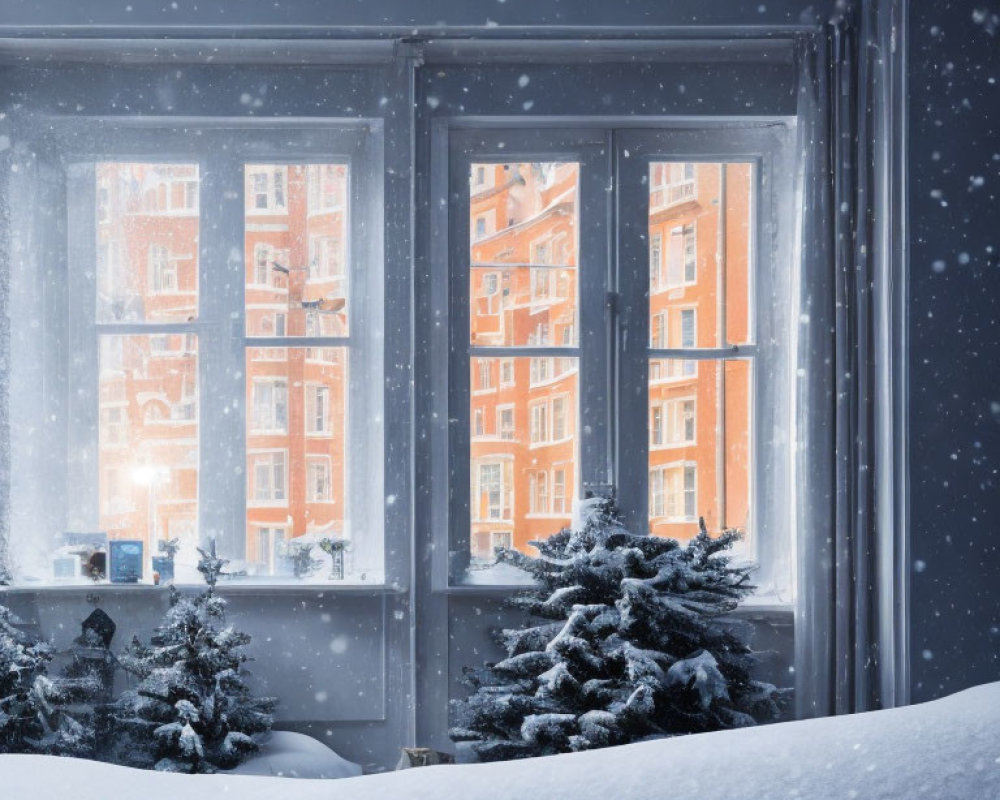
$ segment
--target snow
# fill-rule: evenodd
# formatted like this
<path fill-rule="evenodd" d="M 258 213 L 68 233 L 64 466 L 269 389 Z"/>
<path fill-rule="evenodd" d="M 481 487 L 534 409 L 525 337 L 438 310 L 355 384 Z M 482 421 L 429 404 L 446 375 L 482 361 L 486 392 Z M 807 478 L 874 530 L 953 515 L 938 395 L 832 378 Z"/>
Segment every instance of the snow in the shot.
<path fill-rule="evenodd" d="M 907 708 L 651 741 L 613 748 L 512 762 L 438 766 L 334 781 L 304 780 L 224 774 L 196 776 L 137 771 L 95 762 L 44 756 L 0 756 L 0 781 L 6 797 L 70 797 L 80 800 L 141 796 L 145 800 L 164 800 L 238 797 L 242 800 L 379 800 L 388 796 L 405 800 L 439 800 L 444 797 L 507 799 L 580 800 L 620 797 L 632 800 L 732 800 L 770 800 L 779 796 L 826 800 L 856 797 L 883 800 L 987 800 L 1000 797 L 1000 682 L 970 689 L 947 698 Z"/>
<path fill-rule="evenodd" d="M 322 743 L 307 735 L 286 731 L 272 731 L 261 746 L 260 752 L 252 756 L 245 762 L 228 773 L 235 775 L 260 776 L 275 776 L 305 779 L 316 778 L 345 778 L 361 776 L 362 770 L 360 766 L 343 758 Z"/>

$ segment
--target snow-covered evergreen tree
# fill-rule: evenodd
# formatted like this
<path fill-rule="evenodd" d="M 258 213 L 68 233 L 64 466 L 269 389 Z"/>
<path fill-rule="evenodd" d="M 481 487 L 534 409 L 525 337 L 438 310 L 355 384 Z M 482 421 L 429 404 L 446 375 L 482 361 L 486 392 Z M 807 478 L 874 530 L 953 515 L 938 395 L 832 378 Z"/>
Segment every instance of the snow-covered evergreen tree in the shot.
<path fill-rule="evenodd" d="M 0 753 L 28 752 L 32 749 L 30 743 L 44 733 L 39 715 L 39 696 L 36 690 L 36 680 L 44 675 L 52 655 L 47 645 L 31 637 L 18 627 L 19 621 L 9 609 L 0 605 Z"/>
<path fill-rule="evenodd" d="M 469 741 L 480 760 L 488 761 L 584 750 L 650 738 L 750 725 L 778 717 L 782 692 L 749 676 L 756 659 L 740 629 L 718 618 L 736 608 L 740 599 L 752 591 L 748 567 L 736 566 L 725 553 L 741 534 L 728 530 L 713 539 L 704 529 L 684 548 L 672 539 L 629 534 L 619 522 L 613 500 L 596 499 L 584 501 L 578 530 L 564 530 L 535 545 L 541 553 L 537 559 L 506 550 L 505 557 L 532 573 L 539 586 L 511 600 L 532 618 L 525 627 L 503 630 L 500 637 L 508 658 L 466 673 L 471 695 L 452 704 L 456 724 L 450 734 L 455 741 Z"/>
<path fill-rule="evenodd" d="M 8 609 L 0 606 L 0 752 L 28 752 L 86 757 L 92 755 L 95 739 L 92 709 L 85 704 L 97 687 L 95 679 L 88 674 L 50 678 L 47 674 L 53 651 L 47 645 L 28 635 L 18 627 L 18 621 Z"/>
<path fill-rule="evenodd" d="M 120 696 L 113 713 L 116 740 L 112 760 L 135 766 L 182 772 L 207 772 L 234 767 L 258 748 L 252 736 L 270 729 L 275 700 L 254 696 L 246 682 L 243 664 L 249 659 L 244 651 L 251 637 L 225 624 L 225 600 L 215 594 L 215 584 L 227 561 L 216 556 L 214 546 L 207 552 L 202 550 L 198 568 L 208 582 L 208 589 L 194 598 L 184 597 L 171 587 L 171 603 L 164 622 L 157 628 L 148 645 L 135 638 L 119 659 L 126 670 L 138 678 L 138 687 Z"/>

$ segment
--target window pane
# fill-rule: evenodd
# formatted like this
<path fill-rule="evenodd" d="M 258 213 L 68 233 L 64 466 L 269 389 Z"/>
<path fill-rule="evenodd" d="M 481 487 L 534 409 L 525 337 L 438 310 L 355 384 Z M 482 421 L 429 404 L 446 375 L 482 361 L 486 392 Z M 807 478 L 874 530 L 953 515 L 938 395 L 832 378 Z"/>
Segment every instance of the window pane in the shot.
<path fill-rule="evenodd" d="M 470 178 L 471 340 L 475 345 L 542 346 L 576 345 L 579 163 L 540 163 L 472 164 Z"/>
<path fill-rule="evenodd" d="M 649 243 L 650 345 L 655 348 L 720 347 L 749 342 L 751 251 L 752 168 L 748 163 L 653 162 L 650 166 Z"/>
<path fill-rule="evenodd" d="M 245 164 L 245 291 L 247 335 L 272 337 L 295 336 L 346 336 L 348 332 L 348 166 L 343 164 L 273 165 Z"/>
<path fill-rule="evenodd" d="M 102 323 L 127 322 L 183 322 L 195 319 L 198 310 L 199 198 L 199 168 L 197 164 L 168 164 L 104 162 L 96 164 L 96 221 L 97 322 Z"/>
<path fill-rule="evenodd" d="M 134 335 L 126 336 L 106 335 L 99 338 L 99 525 L 113 539 L 136 539 L 144 541 L 144 575 L 148 580 L 152 556 L 157 554 L 159 541 L 179 538 L 178 564 L 196 561 L 198 498 L 198 387 L 197 340 L 193 334 L 172 334 L 160 336 Z"/>
<path fill-rule="evenodd" d="M 650 362 L 649 387 L 649 526 L 650 533 L 686 541 L 698 532 L 698 517 L 703 517 L 709 531 L 715 533 L 724 528 L 738 528 L 750 536 L 750 473 L 751 368 L 748 360 L 688 361 L 656 359 Z"/>
<path fill-rule="evenodd" d="M 313 544 L 315 558 L 324 558 L 317 545 L 323 539 L 348 540 L 345 468 L 347 357 L 346 348 L 251 348 L 247 352 L 247 571 L 252 575 L 291 575 L 292 568 L 285 545 Z M 317 571 L 313 577 L 326 580 L 328 569 Z M 277 540 L 272 531 L 281 532 Z"/>
<path fill-rule="evenodd" d="M 472 359 L 471 410 L 471 453 L 470 476 L 471 553 L 473 569 L 493 562 L 495 548 L 503 541 L 523 552 L 537 553 L 528 543 L 549 536 L 569 524 L 572 498 L 576 495 L 577 457 L 578 359 L 521 357 L 511 359 L 481 358 Z M 500 381 L 505 361 L 513 379 L 507 383 Z"/>

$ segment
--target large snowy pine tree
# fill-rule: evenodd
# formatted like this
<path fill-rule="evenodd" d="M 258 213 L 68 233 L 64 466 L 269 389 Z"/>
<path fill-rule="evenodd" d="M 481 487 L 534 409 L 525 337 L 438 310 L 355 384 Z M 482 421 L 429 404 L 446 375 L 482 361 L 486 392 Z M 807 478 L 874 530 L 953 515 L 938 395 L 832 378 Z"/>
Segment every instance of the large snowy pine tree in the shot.
<path fill-rule="evenodd" d="M 670 539 L 629 534 L 618 521 L 613 500 L 585 500 L 579 530 L 564 530 L 535 545 L 541 553 L 537 559 L 508 551 L 505 556 L 533 574 L 539 587 L 511 600 L 532 618 L 526 626 L 500 632 L 508 658 L 467 673 L 470 697 L 452 702 L 456 724 L 450 734 L 455 741 L 469 741 L 480 760 L 489 761 L 584 750 L 650 738 L 750 725 L 778 717 L 782 692 L 749 676 L 756 659 L 738 626 L 718 618 L 735 608 L 740 599 L 752 591 L 747 567 L 735 566 L 725 553 L 741 534 L 728 530 L 713 539 L 704 529 L 685 547 Z"/>
<path fill-rule="evenodd" d="M 124 667 L 140 680 L 136 688 L 121 695 L 112 714 L 117 740 L 111 759 L 134 766 L 184 772 L 207 772 L 234 767 L 258 748 L 252 736 L 270 729 L 275 700 L 254 696 L 246 682 L 243 665 L 248 659 L 244 651 L 251 637 L 224 624 L 225 600 L 215 593 L 215 584 L 226 562 L 215 554 L 214 545 L 209 552 L 201 551 L 199 567 L 209 587 L 195 598 L 183 597 L 172 587 L 171 604 L 163 624 L 156 629 L 148 646 L 136 638 L 119 659 Z"/>

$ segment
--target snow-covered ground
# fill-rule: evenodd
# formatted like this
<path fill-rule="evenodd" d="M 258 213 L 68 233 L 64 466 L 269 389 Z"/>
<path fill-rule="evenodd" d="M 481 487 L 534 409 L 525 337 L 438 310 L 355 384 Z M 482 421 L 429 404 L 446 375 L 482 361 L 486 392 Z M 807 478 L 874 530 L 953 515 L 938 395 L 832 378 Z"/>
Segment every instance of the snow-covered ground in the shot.
<path fill-rule="evenodd" d="M 774 800 L 781 798 L 892 800 L 997 800 L 1000 796 L 1000 682 L 977 687 L 931 703 L 893 710 L 662 740 L 590 752 L 503 763 L 441 766 L 331 781 L 225 775 L 193 776 L 138 771 L 91 762 L 40 756 L 0 756 L 0 785 L 4 799 L 67 798 L 78 800 L 115 800 L 132 797 L 153 800 L 240 798 L 244 800 L 381 800 L 440 800 L 444 798 L 509 800 L 609 800 Z"/>

